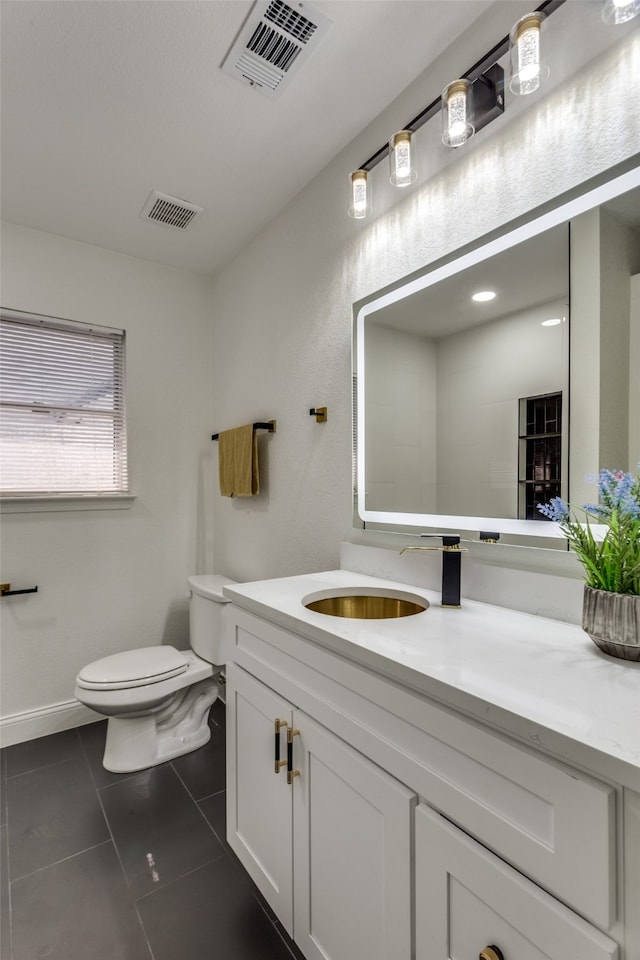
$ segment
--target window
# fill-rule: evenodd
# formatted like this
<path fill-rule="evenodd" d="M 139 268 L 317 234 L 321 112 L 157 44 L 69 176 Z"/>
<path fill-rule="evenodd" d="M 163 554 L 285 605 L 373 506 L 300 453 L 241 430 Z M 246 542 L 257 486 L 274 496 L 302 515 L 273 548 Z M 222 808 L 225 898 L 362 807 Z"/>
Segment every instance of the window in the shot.
<path fill-rule="evenodd" d="M 520 399 L 519 517 L 528 520 L 548 520 L 537 509 L 537 504 L 548 502 L 552 497 L 561 496 L 562 402 L 562 393 L 556 393 Z"/>
<path fill-rule="evenodd" d="M 5 497 L 96 495 L 126 493 L 128 488 L 124 384 L 124 331 L 2 310 L 0 318 L 0 492 Z"/>

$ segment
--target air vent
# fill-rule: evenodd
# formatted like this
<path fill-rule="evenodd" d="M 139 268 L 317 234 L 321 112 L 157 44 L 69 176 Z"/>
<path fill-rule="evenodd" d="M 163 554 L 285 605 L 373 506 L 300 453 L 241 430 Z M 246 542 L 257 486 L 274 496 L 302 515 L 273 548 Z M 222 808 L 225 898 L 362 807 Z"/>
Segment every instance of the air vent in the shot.
<path fill-rule="evenodd" d="M 174 197 L 169 196 L 157 191 L 152 191 L 140 214 L 141 218 L 150 220 L 164 225 L 183 230 L 190 226 L 199 215 L 203 212 L 203 208 Z"/>
<path fill-rule="evenodd" d="M 309 5 L 301 2 L 290 5 L 282 0 L 258 0 L 222 65 L 222 70 L 250 84 L 272 98 L 278 97 L 316 46 L 331 24 L 327 18 Z"/>

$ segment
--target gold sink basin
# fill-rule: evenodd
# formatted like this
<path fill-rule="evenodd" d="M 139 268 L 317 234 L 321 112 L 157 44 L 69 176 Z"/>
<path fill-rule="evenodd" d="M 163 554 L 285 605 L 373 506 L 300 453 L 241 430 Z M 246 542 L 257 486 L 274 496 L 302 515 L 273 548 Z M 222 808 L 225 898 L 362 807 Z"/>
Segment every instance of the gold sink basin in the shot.
<path fill-rule="evenodd" d="M 302 602 L 307 609 L 330 616 L 355 619 L 394 619 L 413 615 L 424 612 L 429 606 L 427 599 L 411 594 L 389 593 L 370 589 L 366 592 L 345 590 L 344 593 L 318 594 L 305 598 Z"/>

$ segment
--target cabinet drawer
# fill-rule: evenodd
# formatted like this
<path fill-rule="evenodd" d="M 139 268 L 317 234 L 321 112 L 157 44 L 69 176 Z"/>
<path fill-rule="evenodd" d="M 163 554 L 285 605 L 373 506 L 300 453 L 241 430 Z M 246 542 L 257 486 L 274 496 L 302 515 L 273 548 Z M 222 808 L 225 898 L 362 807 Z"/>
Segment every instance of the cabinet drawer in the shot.
<path fill-rule="evenodd" d="M 615 789 L 462 718 L 449 716 L 439 707 L 432 708 L 428 729 L 405 730 L 404 747 L 417 765 L 412 787 L 430 804 L 472 836 L 603 929 L 609 929 L 615 919 Z"/>
<path fill-rule="evenodd" d="M 433 811 L 421 804 L 416 811 L 416 960 L 462 960 L 478 956 L 487 945 L 498 946 L 505 960 L 613 960 L 618 957 L 618 947 L 614 942 Z"/>

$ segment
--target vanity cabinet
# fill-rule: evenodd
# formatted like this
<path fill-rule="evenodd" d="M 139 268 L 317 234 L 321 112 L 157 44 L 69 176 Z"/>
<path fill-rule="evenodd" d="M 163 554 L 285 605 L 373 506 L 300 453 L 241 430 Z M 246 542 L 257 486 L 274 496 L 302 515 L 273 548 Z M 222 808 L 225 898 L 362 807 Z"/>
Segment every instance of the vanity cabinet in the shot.
<path fill-rule="evenodd" d="M 361 956 L 371 960 L 411 960 L 411 836 L 416 795 L 280 695 L 242 669 L 231 664 L 227 677 L 228 781 L 228 841 L 278 917 L 309 960 L 345 960 Z"/>
<path fill-rule="evenodd" d="M 486 945 L 501 946 L 505 960 L 640 960 L 637 914 L 638 854 L 622 857 L 625 802 L 622 788 L 555 759 L 357 663 L 345 655 L 232 604 L 230 611 L 227 715 L 228 747 L 228 841 L 308 960 L 410 960 L 463 960 L 478 957 Z M 286 760 L 286 735 L 293 737 L 289 780 L 285 762 L 275 766 L 275 721 L 280 721 L 280 761 Z M 626 817 L 632 844 L 639 808 L 633 802 Z"/>

